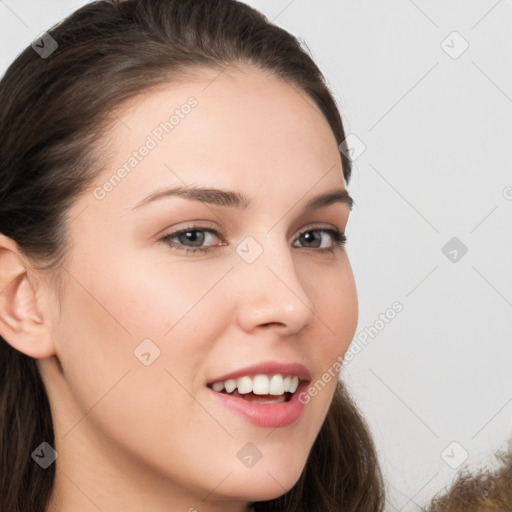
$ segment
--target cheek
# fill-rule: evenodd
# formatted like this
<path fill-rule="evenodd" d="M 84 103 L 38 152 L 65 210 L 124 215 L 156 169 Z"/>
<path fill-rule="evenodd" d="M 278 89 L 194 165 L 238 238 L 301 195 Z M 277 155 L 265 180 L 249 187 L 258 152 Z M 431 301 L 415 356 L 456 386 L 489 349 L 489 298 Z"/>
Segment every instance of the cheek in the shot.
<path fill-rule="evenodd" d="M 63 365 L 71 374 L 84 408 L 90 405 L 129 370 L 145 370 L 146 384 L 158 389 L 169 384 L 171 374 L 189 390 L 198 385 L 201 368 L 214 344 L 212 340 L 219 336 L 232 315 L 219 315 L 219 296 L 215 286 L 229 268 L 209 268 L 208 272 L 196 272 L 190 261 L 170 264 L 168 260 L 149 262 L 126 257 L 128 251 L 124 254 L 111 254 L 108 260 L 92 262 L 92 255 L 87 255 L 87 262 L 75 260 L 75 265 L 69 269 L 71 277 L 66 284 L 65 299 L 62 306 L 58 337 L 60 341 L 59 354 Z M 158 368 L 163 382 L 154 382 L 155 374 L 154 368 Z M 228 304 L 222 309 L 227 312 Z"/>
<path fill-rule="evenodd" d="M 330 268 L 318 273 L 314 281 L 309 276 L 309 293 L 315 309 L 317 335 L 310 337 L 314 340 L 322 339 L 321 343 L 315 342 L 315 351 L 311 353 L 313 357 L 317 357 L 323 371 L 327 370 L 334 362 L 338 356 L 344 354 L 353 338 L 358 322 L 358 303 L 355 283 L 348 257 L 344 254 L 338 266 Z"/>
<path fill-rule="evenodd" d="M 215 287 L 229 268 L 229 265 L 213 265 L 209 263 L 203 270 L 200 262 L 173 262 L 167 260 L 135 261 L 127 259 L 121 261 L 110 273 L 105 282 L 109 285 L 98 292 L 106 294 L 112 309 L 121 323 L 129 327 L 133 335 L 138 338 L 154 337 L 168 341 L 190 337 L 191 333 L 209 325 L 210 331 L 214 328 L 218 316 L 219 304 Z M 195 335 L 195 339 L 200 344 L 201 337 Z M 188 338 L 187 347 L 193 348 Z M 201 338 L 208 342 L 206 335 Z"/>
<path fill-rule="evenodd" d="M 137 274 L 130 273 L 121 260 L 117 266 L 96 266 L 97 272 L 84 271 L 80 273 L 77 267 L 68 269 L 75 276 L 66 283 L 57 333 L 58 353 L 72 397 L 73 406 L 69 410 L 63 432 L 76 428 L 75 435 L 89 426 L 101 435 L 97 438 L 117 443 L 140 458 L 153 460 L 169 468 L 172 464 L 162 460 L 162 453 L 177 453 L 180 448 L 173 440 L 197 438 L 201 431 L 211 431 L 215 426 L 213 421 L 184 389 L 193 389 L 197 381 L 198 369 L 206 357 L 206 344 L 210 343 L 214 325 L 199 321 L 198 315 L 204 314 L 201 306 L 212 308 L 208 301 L 199 301 L 205 292 L 201 282 L 191 285 L 190 280 L 195 277 L 179 273 L 158 279 L 141 271 Z M 185 456 L 190 447 L 186 442 L 181 444 Z M 153 442 L 159 438 L 160 444 Z"/>
<path fill-rule="evenodd" d="M 311 411 L 310 417 L 313 424 L 310 428 L 311 432 L 318 432 L 327 414 L 336 386 L 341 368 L 342 358 L 354 336 L 358 320 L 358 305 L 356 287 L 352 271 L 346 255 L 336 268 L 327 268 L 322 272 L 317 272 L 315 280 L 311 280 L 311 273 L 308 278 L 308 292 L 314 306 L 316 317 L 313 331 L 310 336 L 306 336 L 308 343 L 308 358 L 312 363 L 315 370 L 312 380 L 303 397 Z"/>

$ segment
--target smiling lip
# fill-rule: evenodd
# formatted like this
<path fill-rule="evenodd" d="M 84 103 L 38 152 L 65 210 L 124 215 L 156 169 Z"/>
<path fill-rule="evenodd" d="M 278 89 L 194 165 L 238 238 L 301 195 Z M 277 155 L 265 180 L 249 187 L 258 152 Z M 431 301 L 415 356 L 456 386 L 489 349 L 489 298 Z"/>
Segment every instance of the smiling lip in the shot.
<path fill-rule="evenodd" d="M 210 388 L 207 388 L 209 392 L 213 394 L 214 399 L 218 400 L 230 410 L 246 419 L 255 426 L 270 428 L 286 427 L 297 421 L 300 417 L 306 405 L 299 400 L 300 393 L 304 391 L 308 386 L 308 382 L 301 381 L 295 393 L 292 394 L 290 400 L 279 403 L 259 403 L 253 402 L 224 393 L 214 391 Z"/>
<path fill-rule="evenodd" d="M 311 375 L 307 367 L 301 363 L 291 362 L 266 361 L 242 368 L 215 378 L 208 383 L 210 385 L 216 382 L 220 382 L 245 376 L 254 376 L 260 374 L 270 375 L 277 374 L 297 376 L 300 380 L 297 390 L 293 393 L 288 401 L 277 403 L 261 403 L 249 401 L 242 398 L 225 393 L 215 391 L 207 386 L 208 391 L 213 394 L 214 400 L 218 400 L 231 411 L 241 416 L 256 426 L 268 428 L 286 427 L 297 421 L 301 416 L 305 406 L 299 399 L 300 393 L 306 389 L 311 379 Z"/>
<path fill-rule="evenodd" d="M 310 381 L 311 379 L 310 373 L 306 366 L 300 363 L 292 362 L 288 362 L 266 361 L 242 368 L 223 375 L 209 381 L 208 384 L 225 381 L 229 379 L 236 379 L 245 376 L 254 376 L 260 374 L 271 375 L 275 374 L 290 375 L 296 375 L 300 381 Z"/>

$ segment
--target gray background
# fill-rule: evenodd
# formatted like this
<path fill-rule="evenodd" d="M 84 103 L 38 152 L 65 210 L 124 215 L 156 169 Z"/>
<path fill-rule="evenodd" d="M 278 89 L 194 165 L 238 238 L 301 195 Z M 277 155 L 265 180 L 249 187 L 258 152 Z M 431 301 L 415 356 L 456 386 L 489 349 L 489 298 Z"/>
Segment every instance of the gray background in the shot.
<path fill-rule="evenodd" d="M 390 497 L 389 510 L 414 511 L 438 490 L 449 483 L 464 464 L 472 468 L 493 463 L 492 452 L 506 447 L 512 430 L 512 228 L 512 37 L 512 4 L 510 0 L 455 1 L 279 0 L 246 0 L 279 25 L 304 40 L 335 94 L 353 147 L 354 173 L 348 188 L 356 202 L 347 231 L 349 252 L 359 292 L 360 318 L 354 344 L 365 331 L 369 340 L 342 371 L 369 423 L 379 449 Z M 0 73 L 39 34 L 86 2 L 63 0 L 0 0 Z M 376 321 L 398 300 L 404 309 L 383 327 Z M 457 237 L 456 246 L 441 250 L 452 237 Z"/>

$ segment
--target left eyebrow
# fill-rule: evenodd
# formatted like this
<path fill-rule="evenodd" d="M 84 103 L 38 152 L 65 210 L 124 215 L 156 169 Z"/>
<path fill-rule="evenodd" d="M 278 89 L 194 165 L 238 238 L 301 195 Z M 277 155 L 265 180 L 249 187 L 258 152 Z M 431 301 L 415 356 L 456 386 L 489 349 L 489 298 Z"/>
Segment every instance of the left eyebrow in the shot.
<path fill-rule="evenodd" d="M 179 186 L 155 191 L 151 194 L 137 203 L 132 209 L 133 210 L 149 203 L 162 199 L 172 197 L 179 197 L 187 199 L 215 205 L 240 209 L 247 209 L 252 202 L 240 192 L 211 188 L 206 188 L 191 186 L 184 187 Z M 345 189 L 332 189 L 309 200 L 304 207 L 303 212 L 305 213 L 339 202 L 348 206 L 350 211 L 354 204 L 354 200 Z"/>

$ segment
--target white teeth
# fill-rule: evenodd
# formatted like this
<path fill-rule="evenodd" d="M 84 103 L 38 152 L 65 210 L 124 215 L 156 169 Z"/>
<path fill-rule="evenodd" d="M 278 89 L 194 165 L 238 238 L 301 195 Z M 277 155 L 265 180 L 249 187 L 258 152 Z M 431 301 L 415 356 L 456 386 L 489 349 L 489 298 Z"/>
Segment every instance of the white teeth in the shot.
<path fill-rule="evenodd" d="M 269 395 L 269 378 L 265 375 L 256 375 L 252 380 L 253 393 L 259 395 Z"/>
<path fill-rule="evenodd" d="M 212 388 L 214 391 L 219 392 L 223 390 L 225 386 L 224 387 L 224 382 L 215 382 L 217 383 L 213 383 Z"/>
<path fill-rule="evenodd" d="M 237 384 L 238 391 L 240 394 L 244 394 L 252 392 L 253 388 L 253 382 L 251 378 L 247 376 L 243 376 L 245 377 L 238 378 L 236 382 Z"/>
<path fill-rule="evenodd" d="M 237 385 L 236 381 L 233 379 L 229 379 L 224 382 L 224 385 L 227 393 L 231 393 L 236 389 Z"/>
<path fill-rule="evenodd" d="M 283 395 L 285 391 L 284 387 L 284 383 L 282 375 L 274 375 L 271 379 L 269 385 L 269 394 L 272 395 Z"/>
<path fill-rule="evenodd" d="M 294 393 L 298 387 L 299 379 L 297 376 L 288 376 L 284 377 L 280 374 L 270 375 L 259 374 L 253 377 L 245 376 L 235 379 L 229 379 L 223 382 L 216 382 L 212 384 L 212 390 L 219 392 L 225 390 L 228 394 L 232 393 L 236 388 L 240 394 L 253 393 L 257 395 L 266 395 L 281 396 L 288 392 Z"/>

